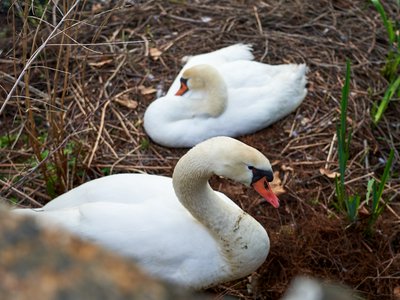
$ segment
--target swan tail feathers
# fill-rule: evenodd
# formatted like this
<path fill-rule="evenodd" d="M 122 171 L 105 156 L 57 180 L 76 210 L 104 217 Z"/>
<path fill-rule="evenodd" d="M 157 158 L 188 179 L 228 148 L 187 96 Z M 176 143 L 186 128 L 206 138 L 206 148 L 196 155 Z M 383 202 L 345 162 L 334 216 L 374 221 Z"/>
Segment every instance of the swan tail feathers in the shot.
<path fill-rule="evenodd" d="M 193 64 L 205 63 L 209 63 L 213 61 L 225 62 L 230 62 L 239 60 L 243 60 L 250 61 L 254 59 L 254 57 L 252 53 L 253 49 L 251 44 L 245 44 L 239 43 L 208 53 L 190 56 L 184 56 L 181 61 L 183 65 L 184 64 L 190 62 Z"/>

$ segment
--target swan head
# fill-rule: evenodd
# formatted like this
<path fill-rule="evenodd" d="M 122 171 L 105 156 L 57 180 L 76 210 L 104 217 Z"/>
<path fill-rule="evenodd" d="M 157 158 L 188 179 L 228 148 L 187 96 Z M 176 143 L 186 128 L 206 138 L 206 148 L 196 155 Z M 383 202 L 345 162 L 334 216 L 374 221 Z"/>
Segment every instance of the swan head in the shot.
<path fill-rule="evenodd" d="M 205 112 L 212 117 L 218 117 L 225 111 L 228 99 L 228 90 L 224 80 L 220 73 L 211 65 L 202 64 L 200 65 L 196 65 L 185 70 L 182 74 L 180 81 L 181 83 L 180 88 L 175 95 L 180 97 L 190 91 L 194 92 L 188 98 L 194 97 L 192 96 L 197 94 L 197 98 L 202 100 L 200 110 Z"/>
<path fill-rule="evenodd" d="M 222 176 L 252 187 L 269 203 L 277 209 L 279 206 L 279 200 L 270 187 L 269 182 L 273 182 L 273 173 L 271 165 L 268 159 L 259 151 L 235 139 L 228 137 L 215 137 L 201 143 L 195 147 L 206 148 L 204 151 L 211 152 L 210 160 L 211 168 L 216 175 Z M 207 155 L 204 152 L 204 157 Z"/>
<path fill-rule="evenodd" d="M 175 95 L 179 96 L 183 95 L 190 90 L 197 91 L 209 91 L 218 88 L 222 89 L 226 86 L 219 72 L 215 68 L 210 65 L 200 64 L 189 68 L 184 71 L 180 79 L 181 84 L 180 88 Z"/>

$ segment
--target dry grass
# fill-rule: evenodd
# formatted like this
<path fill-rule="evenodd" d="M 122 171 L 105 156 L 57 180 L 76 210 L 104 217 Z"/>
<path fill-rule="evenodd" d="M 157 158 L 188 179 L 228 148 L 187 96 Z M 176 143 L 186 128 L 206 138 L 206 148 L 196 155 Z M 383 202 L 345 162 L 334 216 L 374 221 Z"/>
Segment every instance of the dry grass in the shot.
<path fill-rule="evenodd" d="M 276 299 L 296 274 L 304 273 L 349 284 L 369 299 L 394 299 L 394 288 L 400 285 L 400 221 L 399 180 L 400 108 L 398 100 L 392 102 L 378 126 L 373 126 L 370 115 L 371 106 L 380 99 L 387 85 L 379 70 L 384 66 L 388 45 L 383 26 L 376 11 L 365 1 L 219 1 L 113 1 L 102 5 L 83 0 L 67 14 L 76 1 L 64 0 L 57 5 L 41 6 L 45 13 L 42 19 L 38 6 L 32 11 L 29 1 L 1 12 L 0 97 L 0 196 L 21 205 L 38 206 L 47 202 L 53 197 L 91 179 L 117 172 L 143 172 L 170 175 L 177 159 L 187 150 L 163 148 L 149 141 L 141 126 L 143 113 L 159 92 L 166 91 L 181 67 L 180 59 L 185 55 L 206 52 L 239 42 L 252 43 L 257 60 L 273 64 L 305 61 L 310 68 L 308 96 L 297 112 L 268 128 L 240 139 L 265 153 L 272 161 L 286 191 L 281 197 L 283 204 L 278 212 L 267 206 L 251 203 L 255 196 L 253 192 L 217 178 L 212 184 L 234 198 L 270 230 L 271 252 L 263 267 L 252 278 L 252 293 L 248 287 L 248 279 L 218 287 L 214 291 L 247 299 Z M 395 149 L 394 174 L 387 184 L 383 197 L 393 200 L 377 225 L 376 234 L 367 240 L 362 233 L 363 220 L 349 228 L 343 214 L 331 207 L 335 200 L 333 179 L 322 174 L 320 170 L 338 171 L 335 134 L 339 113 L 341 88 L 344 80 L 346 57 L 352 61 L 351 92 L 349 100 L 348 122 L 354 131 L 346 181 L 349 192 L 364 194 L 368 177 L 380 178 L 390 148 Z M 400 13 L 393 1 L 386 1 L 385 8 L 393 18 Z"/>

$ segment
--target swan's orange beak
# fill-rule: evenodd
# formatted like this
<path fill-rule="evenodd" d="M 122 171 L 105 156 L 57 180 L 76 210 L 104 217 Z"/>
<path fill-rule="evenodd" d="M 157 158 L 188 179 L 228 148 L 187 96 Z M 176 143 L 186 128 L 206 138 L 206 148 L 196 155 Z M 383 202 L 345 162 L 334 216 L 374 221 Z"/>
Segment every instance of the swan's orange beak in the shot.
<path fill-rule="evenodd" d="M 187 86 L 187 79 L 181 78 L 181 86 L 177 92 L 176 92 L 175 96 L 181 96 L 186 93 L 189 89 Z"/>
<path fill-rule="evenodd" d="M 274 207 L 277 208 L 279 207 L 279 201 L 278 197 L 274 194 L 266 178 L 262 176 L 262 178 L 252 184 L 253 188 L 267 201 Z"/>

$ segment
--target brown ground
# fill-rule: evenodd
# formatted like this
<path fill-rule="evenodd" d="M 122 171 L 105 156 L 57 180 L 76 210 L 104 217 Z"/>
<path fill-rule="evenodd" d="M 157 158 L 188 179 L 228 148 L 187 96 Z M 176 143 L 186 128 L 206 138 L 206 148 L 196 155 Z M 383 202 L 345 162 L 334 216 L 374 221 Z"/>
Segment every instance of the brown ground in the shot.
<path fill-rule="evenodd" d="M 400 226 L 399 177 L 400 107 L 397 101 L 392 102 L 378 126 L 372 126 L 370 111 L 373 103 L 379 101 L 388 83 L 380 74 L 389 47 L 384 27 L 375 9 L 365 1 L 358 0 L 266 1 L 118 1 L 105 5 L 86 3 L 85 8 L 76 9 L 60 28 L 69 35 L 58 34 L 36 59 L 14 95 L 30 96 L 31 102 L 22 97 L 11 99 L 0 116 L 0 137 L 11 136 L 11 142 L 3 142 L 0 163 L 1 196 L 24 205 L 36 205 L 30 197 L 44 204 L 54 196 L 81 183 L 110 173 L 142 171 L 171 176 L 174 164 L 186 149 L 166 149 L 148 141 L 141 125 L 143 113 L 155 96 L 155 89 L 167 89 L 180 69 L 180 59 L 185 55 L 206 52 L 239 42 L 253 44 L 256 60 L 272 64 L 304 62 L 309 66 L 309 92 L 304 102 L 295 113 L 268 128 L 240 139 L 265 153 L 270 159 L 285 191 L 280 197 L 282 204 L 280 210 L 256 202 L 257 196 L 253 191 L 219 178 L 213 179 L 213 186 L 226 193 L 260 221 L 268 230 L 271 240 L 271 251 L 265 263 L 251 278 L 223 285 L 211 290 L 220 295 L 227 294 L 246 299 L 278 299 L 296 274 L 307 274 L 348 284 L 368 299 L 395 299 L 396 289 L 400 289 Z M 349 194 L 359 193 L 364 199 L 368 177 L 380 178 L 390 148 L 396 149 L 392 178 L 388 182 L 382 198 L 393 200 L 376 224 L 373 237 L 364 235 L 368 206 L 360 212 L 363 220 L 350 226 L 344 214 L 334 209 L 334 181 L 320 172 L 321 168 L 338 172 L 336 142 L 333 138 L 338 120 L 342 85 L 344 81 L 346 57 L 352 61 L 348 122 L 353 131 L 346 181 Z M 24 48 L 29 52 L 43 44 L 52 29 L 50 25 L 30 23 L 22 30 L 22 19 L 9 10 L 6 18 L 1 18 L 0 95 L 1 106 L 24 65 Z M 394 1 L 386 1 L 385 7 L 392 19 L 400 13 Z M 38 166 L 33 154 L 50 150 L 47 161 Z M 54 25 L 61 20 L 50 7 L 46 20 Z M 55 174 L 55 183 L 46 188 L 45 179 Z M 20 87 L 24 85 L 30 85 L 29 95 Z M 210 22 L 203 22 L 201 17 L 211 17 Z"/>

